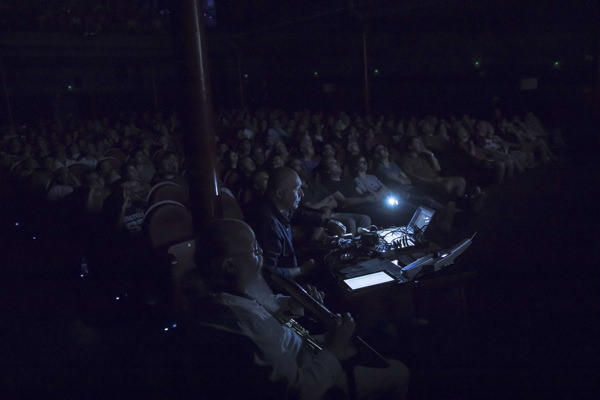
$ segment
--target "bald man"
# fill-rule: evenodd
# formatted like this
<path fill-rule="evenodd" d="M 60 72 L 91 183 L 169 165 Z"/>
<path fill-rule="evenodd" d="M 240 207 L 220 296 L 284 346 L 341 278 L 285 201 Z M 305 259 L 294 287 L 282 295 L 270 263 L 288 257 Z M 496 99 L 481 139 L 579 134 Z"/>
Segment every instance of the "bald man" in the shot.
<path fill-rule="evenodd" d="M 281 276 L 294 278 L 307 273 L 314 267 L 314 260 L 310 260 L 299 266 L 294 247 L 290 221 L 304 194 L 302 190 L 302 182 L 296 171 L 287 167 L 281 167 L 274 170 L 269 176 L 266 194 L 263 199 L 259 201 L 255 209 L 250 212 L 248 219 L 254 230 L 259 243 L 263 250 L 265 268 L 271 272 Z"/>
<path fill-rule="evenodd" d="M 320 349 L 311 348 L 306 339 L 299 336 L 295 330 L 282 322 L 289 311 L 299 312 L 296 302 L 288 297 L 273 294 L 264 283 L 261 272 L 263 262 L 262 251 L 252 229 L 241 220 L 218 220 L 206 229 L 207 253 L 198 252 L 196 256 L 197 264 L 209 287 L 214 301 L 230 310 L 234 316 L 221 321 L 223 328 L 229 331 L 233 329 L 252 340 L 258 349 L 254 357 L 257 364 L 271 367 L 270 379 L 275 382 L 283 380 L 288 385 L 288 398 L 309 399 L 320 399 L 330 388 L 337 387 L 347 393 L 348 384 L 340 362 L 346 354 L 355 328 L 354 322 L 349 313 L 337 318 L 335 327 L 326 334 Z M 371 398 L 385 394 L 395 398 L 405 398 L 408 378 L 408 371 L 404 365 L 394 360 L 389 360 L 388 368 L 353 367 L 358 398 Z M 323 302 L 323 294 L 312 287 L 308 287 L 308 293 L 318 301 Z M 212 326 L 219 326 L 213 321 Z"/>

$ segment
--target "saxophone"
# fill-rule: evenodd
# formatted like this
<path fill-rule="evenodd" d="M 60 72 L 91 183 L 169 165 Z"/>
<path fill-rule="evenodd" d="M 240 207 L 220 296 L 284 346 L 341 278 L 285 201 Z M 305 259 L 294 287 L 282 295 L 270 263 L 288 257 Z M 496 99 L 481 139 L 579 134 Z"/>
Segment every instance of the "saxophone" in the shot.
<path fill-rule="evenodd" d="M 316 338 L 310 334 L 310 332 L 294 319 L 285 319 L 280 317 L 276 317 L 282 325 L 287 327 L 293 330 L 308 346 L 308 347 L 313 354 L 317 354 L 323 350 L 323 343 Z"/>

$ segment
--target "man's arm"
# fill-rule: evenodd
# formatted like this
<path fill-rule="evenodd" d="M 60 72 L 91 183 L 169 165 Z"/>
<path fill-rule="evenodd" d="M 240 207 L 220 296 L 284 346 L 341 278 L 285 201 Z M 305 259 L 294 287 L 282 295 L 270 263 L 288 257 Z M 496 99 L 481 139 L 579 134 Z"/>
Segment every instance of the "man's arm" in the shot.
<path fill-rule="evenodd" d="M 382 164 L 378 167 L 377 172 L 378 177 L 382 180 L 400 184 L 411 184 L 410 178 L 403 172 L 401 168 L 391 161 L 390 168 L 386 168 L 382 166 Z"/>
<path fill-rule="evenodd" d="M 280 258 L 283 253 L 284 247 L 284 238 L 279 235 L 276 222 L 272 219 L 265 221 L 260 221 L 260 226 L 255 228 L 257 239 L 263 251 L 263 259 L 264 267 L 271 272 L 281 276 L 292 277 L 294 276 L 293 270 L 298 268 L 286 268 L 278 267 Z"/>
<path fill-rule="evenodd" d="M 422 153 L 424 155 L 434 171 L 439 172 L 441 171 L 441 167 L 438 160 L 434 153 L 428 150 L 426 150 L 426 151 Z"/>
<path fill-rule="evenodd" d="M 335 353 L 342 344 L 340 339 L 334 344 L 335 337 L 330 338 L 324 350 L 313 356 L 300 357 L 299 353 L 304 351 L 301 338 L 290 328 L 284 326 L 261 306 L 253 302 L 241 300 L 238 304 L 230 304 L 229 306 L 236 315 L 240 327 L 244 335 L 248 337 L 257 345 L 258 353 L 254 356 L 258 365 L 273 367 L 271 380 L 277 381 L 282 378 L 286 379 L 290 388 L 299 394 L 299 398 L 320 398 L 327 390 L 333 386 L 342 372 L 342 368 Z"/>
<path fill-rule="evenodd" d="M 419 162 L 415 159 L 410 159 L 408 157 L 402 160 L 402 169 L 407 175 L 413 183 L 420 184 L 429 184 L 438 182 L 440 180 L 437 178 L 426 178 L 422 176 L 418 175 L 414 172 L 414 162 Z"/>
<path fill-rule="evenodd" d="M 344 204 L 343 202 L 343 207 L 349 207 L 357 205 L 376 202 L 377 200 L 375 196 L 376 195 L 371 194 L 370 195 L 363 197 L 345 197 Z"/>

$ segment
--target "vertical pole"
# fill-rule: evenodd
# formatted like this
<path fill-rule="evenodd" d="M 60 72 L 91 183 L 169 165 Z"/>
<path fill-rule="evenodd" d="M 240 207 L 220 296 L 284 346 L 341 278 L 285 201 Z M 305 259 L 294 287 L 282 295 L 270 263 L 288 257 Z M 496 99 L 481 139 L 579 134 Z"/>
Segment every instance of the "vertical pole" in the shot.
<path fill-rule="evenodd" d="M 595 90 L 594 103 L 594 114 L 596 126 L 600 123 L 600 20 L 597 20 L 597 27 L 596 31 L 597 43 L 597 68 L 598 68 L 597 72 Z M 600 15 L 600 12 L 596 13 Z"/>
<path fill-rule="evenodd" d="M 242 73 L 242 56 L 241 56 L 238 51 L 238 83 L 240 87 L 240 108 L 244 108 L 245 104 L 244 97 L 244 77 Z"/>
<path fill-rule="evenodd" d="M 156 81 L 155 68 L 151 67 L 152 82 L 153 96 L 153 108 L 156 113 L 158 110 L 158 103 L 157 88 Z"/>
<path fill-rule="evenodd" d="M 93 120 L 97 118 L 96 103 L 96 99 L 94 93 L 94 88 L 92 87 L 89 92 L 88 94 L 90 103 L 90 109 Z"/>
<path fill-rule="evenodd" d="M 244 83 L 242 74 L 241 63 L 241 56 L 238 52 L 238 78 L 239 82 L 240 100 L 240 108 L 244 108 L 245 104 L 244 97 Z"/>
<path fill-rule="evenodd" d="M 4 70 L 2 72 L 2 77 L 3 89 L 5 97 L 6 102 L 7 112 L 9 127 L 13 127 L 14 125 L 11 102 L 10 103 L 10 98 L 6 81 L 6 78 Z"/>
<path fill-rule="evenodd" d="M 365 113 L 370 115 L 370 102 L 369 79 L 368 61 L 367 46 L 367 35 L 366 30 L 363 30 L 362 37 L 363 56 L 364 74 L 364 93 Z"/>
<path fill-rule="evenodd" d="M 181 11 L 182 31 L 181 42 L 186 73 L 183 84 L 186 92 L 185 101 L 186 110 L 185 117 L 186 132 L 184 137 L 190 189 L 191 209 L 196 231 L 201 231 L 215 216 L 215 199 L 218 194 L 215 170 L 215 140 L 214 115 L 208 65 L 207 47 L 202 12 L 198 0 L 181 0 Z"/>

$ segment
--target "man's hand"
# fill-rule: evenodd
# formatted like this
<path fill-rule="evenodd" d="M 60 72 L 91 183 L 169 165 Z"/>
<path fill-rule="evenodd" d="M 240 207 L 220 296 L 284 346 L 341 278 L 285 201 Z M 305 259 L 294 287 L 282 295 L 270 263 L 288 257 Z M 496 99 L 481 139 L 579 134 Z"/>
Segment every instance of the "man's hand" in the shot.
<path fill-rule="evenodd" d="M 349 313 L 342 315 L 337 314 L 335 322 L 335 327 L 333 328 L 327 333 L 326 338 L 325 347 L 333 353 L 339 358 L 342 358 L 345 354 L 355 330 L 355 323 L 352 317 Z"/>
<path fill-rule="evenodd" d="M 316 264 L 314 259 L 310 259 L 302 263 L 299 267 L 300 275 L 306 275 L 312 271 L 315 268 Z"/>
<path fill-rule="evenodd" d="M 311 297 L 318 302 L 322 304 L 324 304 L 324 300 L 325 294 L 324 292 L 318 290 L 316 287 L 309 284 L 305 284 L 304 288 Z"/>
<path fill-rule="evenodd" d="M 331 209 L 335 209 L 338 205 L 336 200 L 335 199 L 332 195 L 328 196 L 327 197 L 324 206 L 325 207 L 327 207 Z"/>
<path fill-rule="evenodd" d="M 346 234 L 346 227 L 340 222 L 336 220 L 332 219 L 327 222 L 327 230 L 331 235 L 338 236 L 342 236 Z"/>

